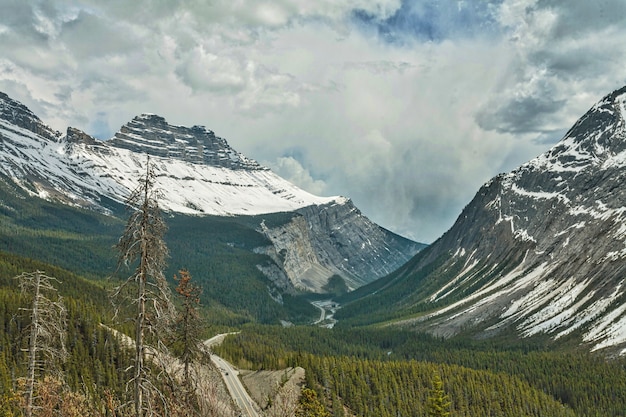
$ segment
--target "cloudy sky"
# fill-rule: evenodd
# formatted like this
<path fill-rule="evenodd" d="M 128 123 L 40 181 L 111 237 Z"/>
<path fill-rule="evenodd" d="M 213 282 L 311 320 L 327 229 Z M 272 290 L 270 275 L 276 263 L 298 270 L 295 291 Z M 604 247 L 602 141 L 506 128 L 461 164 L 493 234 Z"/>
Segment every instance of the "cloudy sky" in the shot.
<path fill-rule="evenodd" d="M 498 0 L 270 0 L 104 0 L 0 0 L 0 90 L 27 105 L 52 127 L 64 131 L 69 124 L 105 140 L 136 115 L 145 112 L 161 114 L 172 124 L 208 126 L 238 150 L 314 194 L 349 196 L 365 215 L 386 228 L 428 244 L 447 230 L 481 185 L 497 173 L 508 171 L 548 149 L 598 99 L 626 83 L 626 1 L 622 0 Z"/>

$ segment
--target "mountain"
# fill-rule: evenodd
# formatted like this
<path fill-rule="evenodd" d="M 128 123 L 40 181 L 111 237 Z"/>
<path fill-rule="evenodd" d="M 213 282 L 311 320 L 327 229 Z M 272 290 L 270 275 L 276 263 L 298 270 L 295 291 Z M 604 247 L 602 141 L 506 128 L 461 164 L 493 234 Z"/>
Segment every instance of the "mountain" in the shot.
<path fill-rule="evenodd" d="M 294 293 L 299 290 L 321 292 L 330 277 L 340 275 L 349 288 L 356 288 L 389 273 L 403 264 L 423 246 L 394 234 L 372 223 L 345 197 L 318 197 L 302 190 L 230 147 L 226 141 L 202 126 L 187 127 L 171 125 L 162 117 L 152 114 L 141 114 L 126 124 L 108 141 L 100 141 L 70 126 L 65 134 L 53 131 L 24 105 L 0 93 L 0 174 L 8 182 L 36 197 L 110 215 L 119 215 L 125 200 L 143 173 L 148 159 L 154 164 L 157 177 L 157 188 L 163 192 L 159 201 L 163 210 L 173 216 L 190 216 L 185 222 L 196 220 L 198 227 L 210 227 L 202 218 L 220 216 L 230 218 L 251 218 L 243 221 L 264 237 L 263 242 L 251 250 L 272 260 L 257 266 L 280 291 Z"/>
<path fill-rule="evenodd" d="M 522 337 L 543 336 L 560 343 L 570 339 L 595 351 L 607 348 L 609 353 L 626 353 L 626 311 L 624 279 L 626 270 L 626 87 L 608 95 L 590 109 L 552 149 L 509 173 L 498 175 L 483 186 L 464 209 L 451 229 L 397 272 L 358 291 L 364 298 L 336 316 L 346 318 L 359 316 L 366 309 L 387 319 L 395 317 L 397 324 L 426 330 L 436 335 L 448 337 L 463 333 L 486 337 L 513 332 Z"/>

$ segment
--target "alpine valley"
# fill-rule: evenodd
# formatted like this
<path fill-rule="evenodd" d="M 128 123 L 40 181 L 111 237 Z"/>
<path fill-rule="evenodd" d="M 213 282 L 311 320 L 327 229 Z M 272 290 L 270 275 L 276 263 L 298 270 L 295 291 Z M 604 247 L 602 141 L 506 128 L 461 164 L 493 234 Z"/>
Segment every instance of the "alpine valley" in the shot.
<path fill-rule="evenodd" d="M 174 416 L 317 416 L 332 417 L 461 416 L 626 416 L 626 179 L 626 86 L 596 103 L 553 148 L 508 174 L 500 174 L 482 186 L 449 230 L 429 247 L 401 237 L 370 222 L 346 197 L 314 197 L 231 148 L 226 141 L 202 126 L 173 126 L 157 114 L 137 115 L 106 142 L 71 127 L 64 133 L 53 131 L 25 106 L 0 92 L 0 416 L 24 415 L 23 377 L 31 367 L 27 358 L 32 315 L 24 314 L 33 299 L 18 286 L 27 271 L 44 271 L 53 277 L 67 307 L 67 359 L 51 373 L 53 357 L 40 361 L 36 406 L 70 416 L 132 416 L 131 370 L 140 362 L 119 335 L 134 336 L 142 315 L 121 311 L 122 320 L 110 310 L 110 288 L 117 284 L 103 278 L 120 275 L 114 246 L 123 233 L 128 215 L 124 202 L 152 163 L 160 208 L 168 228 L 165 239 L 169 252 L 168 279 L 185 267 L 203 290 L 200 307 L 185 288 L 176 287 L 177 305 L 201 315 L 187 321 L 204 333 L 192 343 L 220 341 L 210 349 L 222 358 L 216 367 L 204 352 L 193 358 L 192 365 L 203 372 L 192 387 L 163 376 L 176 372 L 159 365 L 159 354 L 149 361 L 160 394 L 154 400 Z M 147 341 L 183 358 L 188 339 L 169 335 L 162 341 L 152 334 Z M 243 410 L 226 389 L 237 378 L 243 382 L 254 401 Z"/>

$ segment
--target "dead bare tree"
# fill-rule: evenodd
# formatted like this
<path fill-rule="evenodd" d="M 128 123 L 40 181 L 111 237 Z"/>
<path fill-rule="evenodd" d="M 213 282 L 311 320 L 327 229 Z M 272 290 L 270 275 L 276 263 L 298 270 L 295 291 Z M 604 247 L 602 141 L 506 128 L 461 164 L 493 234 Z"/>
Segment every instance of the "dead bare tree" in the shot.
<path fill-rule="evenodd" d="M 26 417 L 33 416 L 36 377 L 38 373 L 45 370 L 50 373 L 61 369 L 57 366 L 68 357 L 65 346 L 66 328 L 66 310 L 63 304 L 62 300 L 53 284 L 56 279 L 40 271 L 29 273 L 23 273 L 17 277 L 22 293 L 33 296 L 30 308 L 24 310 L 30 311 L 30 319 L 28 357 L 28 365 L 25 392 L 24 413 Z"/>
<path fill-rule="evenodd" d="M 164 275 L 168 250 L 164 240 L 164 235 L 167 229 L 158 204 L 159 192 L 155 187 L 156 174 L 148 157 L 145 174 L 140 180 L 138 186 L 129 196 L 126 203 L 131 212 L 124 231 L 116 247 L 119 252 L 118 266 L 135 267 L 134 272 L 115 289 L 112 297 L 119 308 L 126 300 L 135 306 L 135 354 L 133 368 L 133 376 L 129 382 L 133 384 L 134 408 L 136 417 L 142 417 L 145 412 L 150 412 L 154 398 L 162 398 L 150 377 L 148 368 L 145 361 L 147 351 L 146 338 L 147 333 L 154 336 L 153 346 L 150 350 L 163 348 L 163 341 L 170 328 L 175 313 L 171 298 L 171 292 Z"/>

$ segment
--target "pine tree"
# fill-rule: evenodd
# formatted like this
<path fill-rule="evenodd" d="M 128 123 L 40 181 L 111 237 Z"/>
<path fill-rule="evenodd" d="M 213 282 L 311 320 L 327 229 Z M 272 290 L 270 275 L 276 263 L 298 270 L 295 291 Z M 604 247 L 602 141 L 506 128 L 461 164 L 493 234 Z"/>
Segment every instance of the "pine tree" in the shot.
<path fill-rule="evenodd" d="M 438 373 L 435 373 L 433 377 L 432 384 L 433 386 L 427 399 L 427 408 L 429 416 L 438 417 L 448 417 L 450 414 L 449 410 L 451 403 L 447 394 L 445 394 L 443 387 L 443 383 Z"/>
<path fill-rule="evenodd" d="M 308 388 L 303 388 L 301 393 L 300 402 L 300 406 L 296 413 L 296 417 L 330 417 L 330 414 L 326 410 L 323 404 L 319 399 L 315 390 Z"/>
<path fill-rule="evenodd" d="M 124 301 L 129 301 L 136 306 L 135 321 L 135 352 L 132 382 L 134 389 L 134 407 L 136 416 L 141 417 L 150 406 L 151 402 L 144 399 L 156 390 L 149 378 L 144 360 L 146 355 L 146 343 L 145 336 L 148 331 L 156 336 L 156 348 L 163 348 L 162 342 L 169 331 L 175 313 L 171 299 L 171 292 L 163 273 L 169 251 L 164 241 L 164 235 L 167 228 L 161 214 L 158 203 L 159 192 L 155 187 L 156 175 L 148 157 L 145 175 L 140 179 L 138 187 L 131 193 L 127 200 L 127 207 L 132 211 L 123 233 L 116 246 L 119 252 L 118 266 L 135 266 L 134 272 L 116 288 L 113 294 L 114 301 L 120 306 Z"/>

